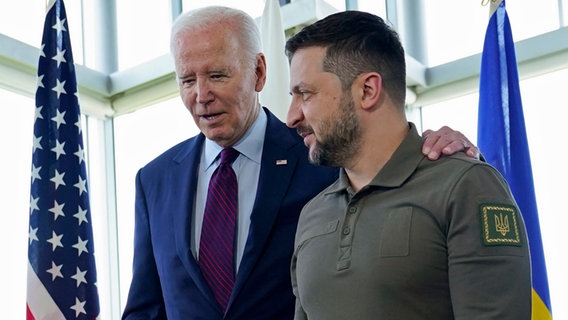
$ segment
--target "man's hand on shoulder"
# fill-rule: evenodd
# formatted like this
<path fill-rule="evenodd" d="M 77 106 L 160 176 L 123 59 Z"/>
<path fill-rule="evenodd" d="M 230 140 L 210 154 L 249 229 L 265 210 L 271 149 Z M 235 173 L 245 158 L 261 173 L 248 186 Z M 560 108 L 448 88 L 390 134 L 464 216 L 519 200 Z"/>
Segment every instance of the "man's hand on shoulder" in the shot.
<path fill-rule="evenodd" d="M 463 152 L 468 156 L 476 159 L 480 159 L 480 153 L 478 148 L 470 142 L 468 138 L 460 132 L 452 129 L 446 126 L 442 126 L 439 130 L 435 131 L 429 129 L 424 131 L 422 135 L 424 141 L 422 149 L 422 153 L 431 160 L 437 160 L 442 155 L 451 155 L 458 152 Z"/>

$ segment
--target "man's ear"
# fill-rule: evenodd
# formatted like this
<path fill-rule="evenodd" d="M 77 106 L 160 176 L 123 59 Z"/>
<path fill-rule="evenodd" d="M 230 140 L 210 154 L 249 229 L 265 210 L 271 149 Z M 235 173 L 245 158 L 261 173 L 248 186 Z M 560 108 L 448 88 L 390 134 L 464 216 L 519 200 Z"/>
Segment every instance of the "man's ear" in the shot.
<path fill-rule="evenodd" d="M 375 107 L 378 104 L 381 97 L 382 89 L 382 78 L 380 74 L 375 72 L 370 72 L 360 75 L 360 87 L 362 88 L 361 105 L 362 109 L 367 109 Z"/>
<path fill-rule="evenodd" d="M 256 91 L 259 92 L 262 90 L 266 82 L 267 73 L 266 64 L 266 59 L 264 55 L 265 54 L 259 53 L 256 58 L 256 66 L 255 73 L 257 78 L 255 88 Z"/>

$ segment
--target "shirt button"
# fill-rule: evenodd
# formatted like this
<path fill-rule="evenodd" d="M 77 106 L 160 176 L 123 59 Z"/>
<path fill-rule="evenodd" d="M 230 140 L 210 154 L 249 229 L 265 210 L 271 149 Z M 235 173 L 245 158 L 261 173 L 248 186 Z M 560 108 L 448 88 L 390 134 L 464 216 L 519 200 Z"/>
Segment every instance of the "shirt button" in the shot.
<path fill-rule="evenodd" d="M 346 235 L 350 234 L 350 229 L 349 227 L 345 227 L 343 230 L 343 234 Z"/>
<path fill-rule="evenodd" d="M 357 212 L 357 207 L 350 207 L 349 209 L 349 213 L 354 214 Z"/>

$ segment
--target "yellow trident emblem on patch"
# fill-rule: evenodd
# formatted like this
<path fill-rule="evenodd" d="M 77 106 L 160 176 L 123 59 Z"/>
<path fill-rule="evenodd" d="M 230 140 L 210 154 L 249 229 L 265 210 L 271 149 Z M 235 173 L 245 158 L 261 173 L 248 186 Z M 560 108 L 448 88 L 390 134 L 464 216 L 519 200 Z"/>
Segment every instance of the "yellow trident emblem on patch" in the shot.
<path fill-rule="evenodd" d="M 484 203 L 480 205 L 480 211 L 482 230 L 483 243 L 488 246 L 499 245 L 507 245 L 520 246 L 522 245 L 520 224 L 517 218 L 518 214 L 516 205 L 500 204 Z"/>
<path fill-rule="evenodd" d="M 495 227 L 496 231 L 500 233 L 504 236 L 510 231 L 509 224 L 509 220 L 507 214 L 504 218 L 502 213 L 500 213 L 499 216 L 495 215 L 494 217 L 495 221 Z"/>

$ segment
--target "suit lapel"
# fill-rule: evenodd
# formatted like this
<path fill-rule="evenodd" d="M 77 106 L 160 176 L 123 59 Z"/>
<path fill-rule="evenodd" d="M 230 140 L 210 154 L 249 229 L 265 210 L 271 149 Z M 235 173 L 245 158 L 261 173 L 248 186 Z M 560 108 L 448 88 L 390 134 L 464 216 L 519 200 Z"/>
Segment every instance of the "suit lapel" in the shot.
<path fill-rule="evenodd" d="M 179 209 L 172 213 L 175 240 L 177 253 L 188 274 L 193 281 L 202 293 L 213 305 L 218 306 L 215 300 L 210 288 L 202 276 L 201 271 L 191 251 L 192 223 L 193 210 L 198 177 L 198 172 L 204 140 L 204 136 L 200 133 L 196 138 L 189 141 L 187 147 L 177 155 L 173 160 L 177 164 L 172 173 L 171 179 L 176 182 L 172 184 L 177 188 L 177 192 L 181 192 L 183 201 L 179 205 Z"/>
<path fill-rule="evenodd" d="M 229 308 L 250 275 L 254 267 L 257 263 L 278 215 L 280 207 L 299 157 L 306 154 L 289 153 L 289 149 L 299 142 L 293 137 L 287 127 L 270 112 L 266 111 L 268 119 L 261 163 L 261 168 L 257 193 L 253 210 L 251 214 L 251 224 L 243 256 L 229 304 Z M 172 213 L 174 225 L 174 233 L 177 253 L 188 274 L 202 293 L 213 305 L 217 306 L 216 302 L 210 288 L 203 278 L 199 267 L 191 251 L 191 225 L 198 174 L 198 169 L 204 141 L 204 136 L 201 134 L 189 141 L 187 147 L 173 159 L 178 165 L 172 172 L 172 177 L 178 190 L 185 190 L 178 210 Z M 192 172 L 187 172 L 187 168 L 191 168 Z M 285 165 L 280 161 L 285 159 Z"/>
<path fill-rule="evenodd" d="M 299 156 L 303 155 L 289 153 L 289 149 L 298 143 L 291 135 L 287 127 L 271 113 L 267 111 L 268 119 L 262 158 L 257 195 L 251 217 L 251 224 L 242 260 L 239 269 L 229 307 L 250 275 L 253 268 L 257 263 L 263 248 L 268 238 L 280 210 L 280 206 L 287 189 Z"/>

